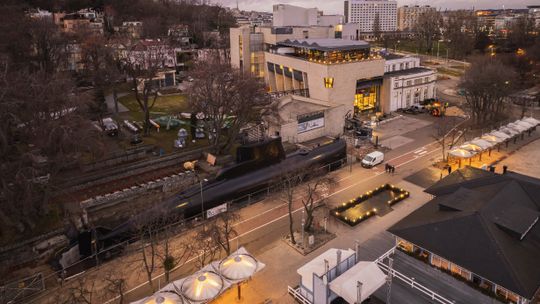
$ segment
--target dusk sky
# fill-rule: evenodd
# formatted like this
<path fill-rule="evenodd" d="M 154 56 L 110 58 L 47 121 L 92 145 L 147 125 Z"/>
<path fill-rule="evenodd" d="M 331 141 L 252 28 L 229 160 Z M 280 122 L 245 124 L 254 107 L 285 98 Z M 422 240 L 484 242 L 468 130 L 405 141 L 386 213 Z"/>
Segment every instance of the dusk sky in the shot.
<path fill-rule="evenodd" d="M 415 0 L 398 0 L 398 6 L 415 4 L 422 5 L 428 4 L 434 6 L 444 9 L 446 8 L 450 9 L 477 8 L 506 8 L 524 8 L 528 5 L 538 4 L 538 0 Z M 320 10 L 322 10 L 327 14 L 343 14 L 343 0 L 282 0 L 278 1 L 258 0 L 238 0 L 239 7 L 243 10 L 272 11 L 272 4 L 284 3 L 306 7 L 316 7 Z M 220 3 L 225 6 L 236 7 L 236 0 L 211 0 L 215 3 Z"/>

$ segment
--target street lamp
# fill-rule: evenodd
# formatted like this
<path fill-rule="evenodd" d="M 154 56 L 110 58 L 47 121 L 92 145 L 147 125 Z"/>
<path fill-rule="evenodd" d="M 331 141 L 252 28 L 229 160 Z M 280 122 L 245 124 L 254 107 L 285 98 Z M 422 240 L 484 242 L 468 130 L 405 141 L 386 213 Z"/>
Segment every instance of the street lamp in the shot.
<path fill-rule="evenodd" d="M 203 190 L 203 182 L 208 182 L 208 180 L 207 179 L 203 179 L 197 178 L 199 179 L 200 189 L 201 207 L 201 216 L 203 221 L 204 219 L 204 207 Z"/>
<path fill-rule="evenodd" d="M 444 40 L 440 39 L 439 41 L 438 39 L 437 46 L 437 61 L 439 60 L 439 56 L 440 52 L 439 53 L 440 49 L 440 42 L 444 42 Z"/>

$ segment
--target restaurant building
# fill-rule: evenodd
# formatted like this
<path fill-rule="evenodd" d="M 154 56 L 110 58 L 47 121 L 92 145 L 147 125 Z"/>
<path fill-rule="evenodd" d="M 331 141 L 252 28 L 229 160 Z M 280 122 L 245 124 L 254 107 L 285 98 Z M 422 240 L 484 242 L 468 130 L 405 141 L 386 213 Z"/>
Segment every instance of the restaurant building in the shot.
<path fill-rule="evenodd" d="M 454 172 L 424 191 L 436 197 L 409 215 L 388 230 L 396 236 L 396 244 L 398 248 L 419 259 L 505 302 L 522 304 L 533 303 L 538 299 L 540 283 L 540 264 L 537 259 L 540 255 L 540 227 L 537 223 L 540 215 L 540 180 L 512 172 L 498 174 L 471 167 L 467 167 Z"/>

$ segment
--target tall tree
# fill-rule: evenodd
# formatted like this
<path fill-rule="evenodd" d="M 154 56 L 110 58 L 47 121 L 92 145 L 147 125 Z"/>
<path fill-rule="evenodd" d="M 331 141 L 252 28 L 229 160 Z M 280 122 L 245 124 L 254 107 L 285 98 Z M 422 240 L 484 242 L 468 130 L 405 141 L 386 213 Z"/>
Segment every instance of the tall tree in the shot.
<path fill-rule="evenodd" d="M 229 150 L 237 137 L 241 129 L 250 123 L 259 122 L 263 116 L 275 110 L 275 106 L 267 93 L 263 82 L 249 73 L 242 73 L 238 70 L 232 68 L 228 63 L 221 60 L 215 59 L 208 62 L 198 62 L 193 73 L 194 81 L 189 91 L 190 104 L 193 111 L 205 113 L 208 133 L 212 135 L 211 143 L 218 154 Z"/>
<path fill-rule="evenodd" d="M 438 40 L 440 33 L 440 21 L 441 17 L 439 12 L 435 11 L 426 11 L 419 16 L 417 22 L 414 27 L 414 30 L 420 46 L 424 48 L 428 53 L 432 51 L 434 41 Z"/>
<path fill-rule="evenodd" d="M 379 13 L 377 12 L 374 18 L 373 25 L 373 34 L 376 41 L 377 41 L 380 39 L 381 35 L 381 22 Z"/>
<path fill-rule="evenodd" d="M 444 25 L 444 36 L 448 43 L 447 46 L 450 57 L 457 59 L 463 59 L 473 51 L 476 34 L 478 29 L 476 16 L 471 11 L 461 10 L 456 11 L 451 11 Z"/>
<path fill-rule="evenodd" d="M 103 152 L 100 135 L 82 115 L 86 112 L 85 105 L 85 96 L 78 94 L 71 79 L 64 74 L 49 74 L 43 71 L 30 73 L 17 69 L 13 71 L 5 64 L 1 65 L 3 72 L 0 76 L 0 214 L 1 224 L 11 228 L 15 227 L 21 232 L 33 229 L 38 219 L 48 214 L 48 204 L 55 179 L 63 169 L 80 164 L 83 155 L 98 156 Z M 2 229 L 2 234 L 7 230 Z"/>
<path fill-rule="evenodd" d="M 148 136 L 151 125 L 150 120 L 150 112 L 156 102 L 158 95 L 158 86 L 155 80 L 159 73 L 165 66 L 165 62 L 173 55 L 172 51 L 164 41 L 158 40 L 142 41 L 132 47 L 122 59 L 122 67 L 130 79 L 132 89 L 134 92 L 137 103 L 144 115 L 144 134 Z"/>
<path fill-rule="evenodd" d="M 470 110 L 472 118 L 476 124 L 482 125 L 496 119 L 504 112 L 504 100 L 512 91 L 516 77 L 515 72 L 509 67 L 503 64 L 498 60 L 494 60 L 482 57 L 480 57 L 473 60 L 469 69 L 467 69 L 461 80 L 460 87 L 464 89 L 465 93 L 466 103 Z"/>

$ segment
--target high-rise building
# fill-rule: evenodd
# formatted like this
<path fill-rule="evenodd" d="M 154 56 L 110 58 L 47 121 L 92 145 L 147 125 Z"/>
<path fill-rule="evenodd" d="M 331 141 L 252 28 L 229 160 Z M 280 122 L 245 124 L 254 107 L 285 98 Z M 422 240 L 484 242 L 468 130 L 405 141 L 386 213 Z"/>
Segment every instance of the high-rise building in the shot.
<path fill-rule="evenodd" d="M 398 25 L 398 30 L 402 31 L 413 30 L 420 16 L 425 13 L 430 12 L 435 12 L 436 8 L 428 5 L 424 6 L 417 6 L 419 5 L 411 6 L 406 6 L 399 7 L 397 11 Z"/>
<path fill-rule="evenodd" d="M 379 27 L 379 31 L 386 32 L 396 31 L 397 27 L 397 1 L 389 0 L 345 0 L 344 5 L 345 23 L 357 23 L 361 32 L 373 32 L 376 21 L 378 18 Z"/>

